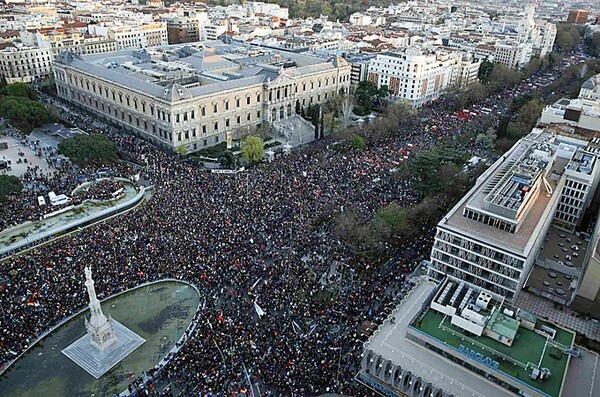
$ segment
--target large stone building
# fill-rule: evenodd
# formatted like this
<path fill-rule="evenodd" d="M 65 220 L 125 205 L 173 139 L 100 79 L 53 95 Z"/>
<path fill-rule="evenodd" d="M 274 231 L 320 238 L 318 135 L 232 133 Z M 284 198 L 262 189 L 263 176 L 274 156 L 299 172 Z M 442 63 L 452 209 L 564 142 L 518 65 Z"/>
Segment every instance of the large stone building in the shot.
<path fill-rule="evenodd" d="M 29 82 L 47 78 L 51 70 L 52 60 L 52 52 L 51 48 L 41 48 L 21 46 L 22 47 L 8 47 L 0 51 L 0 74 L 8 83 L 19 82 Z"/>
<path fill-rule="evenodd" d="M 430 275 L 439 280 L 448 274 L 463 279 L 501 295 L 512 301 L 523 287 L 543 246 L 547 234 L 552 223 L 570 231 L 579 223 L 581 216 L 589 206 L 600 176 L 598 153 L 593 143 L 558 135 L 553 135 L 537 129 L 518 142 L 479 177 L 475 185 L 439 223 L 431 255 Z"/>
<path fill-rule="evenodd" d="M 437 98 L 453 85 L 465 86 L 470 82 L 476 80 L 480 62 L 475 60 L 466 53 L 455 52 L 434 51 L 418 48 L 409 48 L 397 53 L 385 53 L 379 54 L 369 63 L 367 78 L 379 87 L 386 85 L 391 91 L 393 97 L 405 99 L 415 106 L 420 106 Z"/>
<path fill-rule="evenodd" d="M 310 56 L 242 46 L 206 42 L 195 46 L 177 45 L 139 51 L 129 50 L 95 56 L 78 56 L 70 52 L 60 53 L 55 62 L 55 79 L 59 96 L 133 132 L 170 148 L 184 147 L 191 152 L 225 141 L 237 130 L 245 130 L 291 117 L 297 108 L 324 102 L 341 92 L 348 92 L 350 81 L 350 65 L 339 56 L 326 60 Z"/>

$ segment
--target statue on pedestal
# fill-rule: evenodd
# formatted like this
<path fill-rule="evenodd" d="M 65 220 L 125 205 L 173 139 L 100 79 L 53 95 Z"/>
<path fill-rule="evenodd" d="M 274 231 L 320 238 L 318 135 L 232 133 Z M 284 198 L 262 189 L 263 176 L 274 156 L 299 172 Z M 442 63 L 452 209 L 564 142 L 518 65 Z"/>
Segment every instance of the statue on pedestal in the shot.
<path fill-rule="evenodd" d="M 85 318 L 85 325 L 89 336 L 90 344 L 98 350 L 103 351 L 112 345 L 117 342 L 117 340 L 112 318 L 109 316 L 108 318 L 103 314 L 99 300 L 97 298 L 91 273 L 91 268 L 86 265 L 85 270 L 86 279 L 85 284 L 89 297 L 90 319 Z"/>

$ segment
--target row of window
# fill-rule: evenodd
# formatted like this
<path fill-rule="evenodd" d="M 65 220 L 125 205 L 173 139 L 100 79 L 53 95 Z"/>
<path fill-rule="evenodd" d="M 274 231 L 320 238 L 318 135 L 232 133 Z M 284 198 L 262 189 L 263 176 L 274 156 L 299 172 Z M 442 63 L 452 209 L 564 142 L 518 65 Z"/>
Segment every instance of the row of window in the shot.
<path fill-rule="evenodd" d="M 153 123 L 149 124 L 148 121 L 126 112 L 118 109 L 95 99 L 88 97 L 77 92 L 71 92 L 71 98 L 76 99 L 78 103 L 88 105 L 110 116 L 135 126 L 148 132 L 157 135 L 166 140 L 172 141 L 172 136 L 171 132 L 164 129 L 160 126 L 157 126 Z M 211 135 L 219 132 L 223 126 L 225 131 L 232 128 L 232 119 L 226 118 L 223 122 L 215 121 L 212 125 Z M 197 129 L 194 127 L 187 130 L 181 131 L 177 133 L 177 143 L 193 138 L 197 138 Z M 205 124 L 199 127 L 203 136 L 209 134 L 209 126 Z M 253 123 L 252 117 L 252 113 L 248 112 L 245 116 L 245 124 Z M 242 126 L 242 116 L 235 117 L 236 127 Z M 67 94 L 67 90 L 59 84 L 58 89 L 59 94 Z M 261 111 L 257 110 L 255 122 L 261 122 Z"/>
<path fill-rule="evenodd" d="M 476 211 L 469 209 L 465 208 L 462 215 L 468 218 L 485 224 L 504 231 L 511 233 L 516 233 L 516 225 L 485 214 L 482 214 Z"/>
<path fill-rule="evenodd" d="M 566 187 L 585 192 L 588 188 L 588 186 L 587 184 L 568 179 L 565 184 Z"/>

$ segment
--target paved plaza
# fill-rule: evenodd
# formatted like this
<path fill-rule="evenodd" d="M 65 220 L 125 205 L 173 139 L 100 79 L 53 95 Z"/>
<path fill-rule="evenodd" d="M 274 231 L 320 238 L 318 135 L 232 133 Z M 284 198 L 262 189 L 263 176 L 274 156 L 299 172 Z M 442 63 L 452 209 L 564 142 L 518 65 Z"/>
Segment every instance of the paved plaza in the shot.
<path fill-rule="evenodd" d="M 577 333 L 586 335 L 589 339 L 600 340 L 600 323 L 580 317 L 573 311 L 566 307 L 562 307 L 562 310 L 558 310 L 553 302 L 549 300 L 532 294 L 522 290 L 515 303 L 516 306 L 535 314 L 540 317 L 577 332 Z"/>
<path fill-rule="evenodd" d="M 14 175 L 18 177 L 22 177 L 29 166 L 33 167 L 38 166 L 43 173 L 50 174 L 54 173 L 54 169 L 49 166 L 46 160 L 36 155 L 35 149 L 15 137 L 0 135 L 0 142 L 5 142 L 8 144 L 8 148 L 0 151 L 0 160 L 6 160 L 10 162 L 9 169 L 1 170 L 0 174 Z"/>

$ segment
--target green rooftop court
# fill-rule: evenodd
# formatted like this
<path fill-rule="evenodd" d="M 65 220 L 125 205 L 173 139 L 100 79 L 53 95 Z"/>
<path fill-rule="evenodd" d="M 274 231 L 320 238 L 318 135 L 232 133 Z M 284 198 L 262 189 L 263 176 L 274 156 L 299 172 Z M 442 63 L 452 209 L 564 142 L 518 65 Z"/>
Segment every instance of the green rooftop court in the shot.
<path fill-rule="evenodd" d="M 554 340 L 548 338 L 524 327 L 519 327 L 512 346 L 508 346 L 486 336 L 479 337 L 470 335 L 461 329 L 452 325 L 448 317 L 431 309 L 425 309 L 412 321 L 411 326 L 444 344 L 458 350 L 461 345 L 495 361 L 499 363 L 498 370 L 526 384 L 551 397 L 560 397 L 562 387 L 570 356 L 563 351 L 573 348 L 575 335 L 571 332 L 540 320 L 536 324 L 536 330 L 545 325 L 557 331 Z M 544 381 L 530 379 L 530 375 L 533 369 L 537 367 L 550 369 L 551 376 Z"/>

